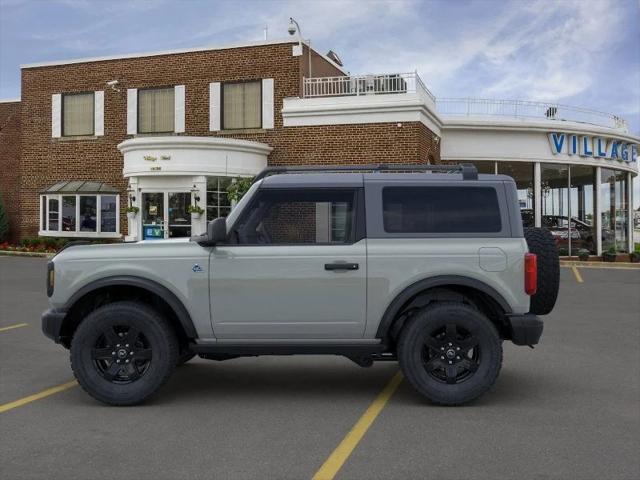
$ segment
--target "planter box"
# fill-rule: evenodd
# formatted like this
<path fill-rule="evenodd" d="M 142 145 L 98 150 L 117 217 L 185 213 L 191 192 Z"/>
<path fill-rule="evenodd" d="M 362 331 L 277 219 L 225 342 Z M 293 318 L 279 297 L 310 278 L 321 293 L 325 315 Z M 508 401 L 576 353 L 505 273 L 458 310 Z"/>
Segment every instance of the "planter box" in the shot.
<path fill-rule="evenodd" d="M 640 253 L 636 252 L 629 254 L 630 260 L 630 262 L 635 263 L 640 263 Z"/>
<path fill-rule="evenodd" d="M 603 261 L 608 262 L 616 262 L 618 255 L 614 253 L 603 253 L 602 255 Z"/>
<path fill-rule="evenodd" d="M 137 213 L 138 212 L 127 212 L 127 218 L 130 222 L 131 221 L 135 220 Z"/>
<path fill-rule="evenodd" d="M 192 220 L 199 220 L 201 218 L 202 214 L 200 213 L 191 213 L 191 216 Z"/>

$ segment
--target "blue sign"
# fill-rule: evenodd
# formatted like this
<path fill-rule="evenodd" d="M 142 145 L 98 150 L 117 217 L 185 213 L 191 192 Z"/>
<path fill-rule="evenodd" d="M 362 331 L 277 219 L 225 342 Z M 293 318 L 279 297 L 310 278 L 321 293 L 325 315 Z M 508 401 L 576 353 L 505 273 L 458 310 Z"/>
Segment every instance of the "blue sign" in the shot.
<path fill-rule="evenodd" d="M 560 132 L 552 132 L 548 134 L 551 150 L 554 155 L 561 154 L 576 155 L 584 157 L 591 157 L 622 161 L 629 163 L 637 162 L 638 152 L 638 145 L 611 138 L 597 137 L 586 135 L 568 134 Z"/>

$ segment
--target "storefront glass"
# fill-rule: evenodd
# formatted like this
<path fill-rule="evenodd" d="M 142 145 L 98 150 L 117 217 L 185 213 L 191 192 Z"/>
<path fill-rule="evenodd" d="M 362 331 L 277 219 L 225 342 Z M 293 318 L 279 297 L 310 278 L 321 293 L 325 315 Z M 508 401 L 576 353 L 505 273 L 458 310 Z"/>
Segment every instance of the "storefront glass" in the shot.
<path fill-rule="evenodd" d="M 571 217 L 571 226 L 572 233 L 570 246 L 572 255 L 577 255 L 579 249 L 586 249 L 592 254 L 597 254 L 597 248 L 596 241 L 597 235 L 595 217 L 596 213 L 595 194 L 594 186 L 595 184 L 595 167 L 572 165 L 570 168 L 570 196 L 569 200 Z"/>
<path fill-rule="evenodd" d="M 231 205 L 227 193 L 227 188 L 233 180 L 231 177 L 221 177 L 213 176 L 211 177 L 207 177 L 207 200 L 206 202 L 207 222 L 219 217 L 226 217 L 229 213 L 231 209 Z"/>
<path fill-rule="evenodd" d="M 535 222 L 534 209 L 534 164 L 529 162 L 498 162 L 498 174 L 503 174 L 512 177 L 516 183 L 518 195 L 518 199 L 524 227 L 533 227 Z"/>
<path fill-rule="evenodd" d="M 626 172 L 612 170 L 603 168 L 601 171 L 601 198 L 602 206 L 601 211 L 602 233 L 602 246 L 603 252 L 628 252 L 628 227 L 629 217 L 628 190 L 629 186 Z"/>
<path fill-rule="evenodd" d="M 570 255 L 570 238 L 578 234 L 571 231 L 569 220 L 569 165 L 541 164 L 541 215 L 542 227 L 548 229 L 552 234 L 556 242 L 560 255 Z"/>

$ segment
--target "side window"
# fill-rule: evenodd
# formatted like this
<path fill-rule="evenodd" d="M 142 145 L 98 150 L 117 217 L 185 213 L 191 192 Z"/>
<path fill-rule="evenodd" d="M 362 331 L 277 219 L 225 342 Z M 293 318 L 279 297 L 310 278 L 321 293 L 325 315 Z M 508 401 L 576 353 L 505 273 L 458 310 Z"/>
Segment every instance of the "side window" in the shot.
<path fill-rule="evenodd" d="M 501 231 L 501 215 L 496 190 L 490 187 L 467 187 L 430 186 L 426 187 L 387 187 L 383 189 L 383 218 L 385 231 L 389 233 L 496 233 Z"/>
<path fill-rule="evenodd" d="M 243 214 L 231 232 L 232 243 L 250 245 L 333 244 L 348 244 L 353 242 L 355 227 L 354 199 L 356 191 L 347 189 L 325 190 L 263 190 Z"/>

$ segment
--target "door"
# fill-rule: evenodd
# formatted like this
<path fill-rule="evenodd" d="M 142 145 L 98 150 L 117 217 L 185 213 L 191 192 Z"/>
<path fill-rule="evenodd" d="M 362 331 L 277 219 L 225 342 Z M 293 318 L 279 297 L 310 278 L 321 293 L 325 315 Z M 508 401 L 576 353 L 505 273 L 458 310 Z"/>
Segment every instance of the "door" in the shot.
<path fill-rule="evenodd" d="M 142 236 L 143 240 L 161 239 L 185 237 L 191 236 L 191 217 L 187 210 L 191 200 L 191 196 L 190 192 L 142 192 Z"/>
<path fill-rule="evenodd" d="M 191 201 L 191 194 L 187 192 L 167 192 L 167 202 L 168 209 L 167 214 L 168 221 L 167 238 L 191 237 L 191 216 L 187 209 Z"/>
<path fill-rule="evenodd" d="M 165 194 L 162 192 L 142 192 L 142 240 L 152 240 L 165 238 Z"/>
<path fill-rule="evenodd" d="M 313 190 L 291 189 L 261 191 L 233 225 L 229 225 L 229 243 L 212 248 L 210 267 L 211 308 L 214 333 L 219 339 L 354 339 L 363 337 L 366 313 L 366 240 L 364 236 L 363 208 L 360 189 Z"/>

